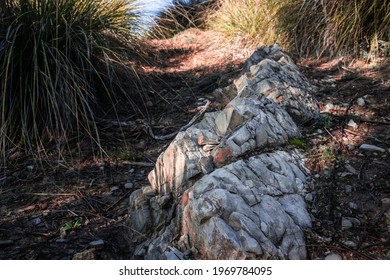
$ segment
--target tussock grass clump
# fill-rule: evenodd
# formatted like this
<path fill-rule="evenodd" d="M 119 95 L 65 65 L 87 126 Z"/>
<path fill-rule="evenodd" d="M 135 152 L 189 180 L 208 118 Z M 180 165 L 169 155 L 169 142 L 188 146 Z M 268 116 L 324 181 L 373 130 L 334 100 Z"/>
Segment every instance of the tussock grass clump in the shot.
<path fill-rule="evenodd" d="M 390 41 L 390 0 L 314 0 L 310 1 L 302 0 L 219 0 L 214 11 L 208 19 L 209 26 L 214 30 L 222 32 L 226 37 L 240 40 L 247 44 L 259 45 L 263 44 L 280 43 L 286 49 L 301 56 L 335 56 L 349 54 L 355 57 L 361 55 L 364 51 L 373 53 L 379 51 L 380 43 Z"/>
<path fill-rule="evenodd" d="M 43 151 L 46 144 L 50 142 L 56 144 L 66 143 L 70 135 L 82 133 L 89 135 L 94 141 L 99 142 L 97 127 L 94 120 L 104 109 L 113 105 L 130 90 L 120 85 L 126 79 L 133 79 L 135 75 L 123 62 L 123 46 L 129 42 L 135 46 L 136 26 L 137 19 L 133 11 L 132 1 L 124 0 L 5 0 L 0 2 L 0 151 L 4 153 L 7 149 L 16 147 L 31 152 Z"/>
<path fill-rule="evenodd" d="M 216 1 L 217 0 L 174 0 L 169 8 L 158 15 L 155 21 L 155 23 L 150 30 L 148 35 L 153 38 L 163 39 L 166 38 L 170 38 L 182 31 L 192 28 L 199 28 L 201 29 L 205 27 L 205 21 L 207 12 Z"/>
<path fill-rule="evenodd" d="M 238 39 L 247 45 L 253 45 L 257 46 L 261 44 L 269 44 L 274 43 L 278 36 L 275 32 L 275 16 L 281 4 L 281 1 L 267 0 L 220 0 L 214 7 L 214 12 L 209 16 L 207 21 L 210 28 L 223 34 L 226 38 L 234 40 Z"/>
<path fill-rule="evenodd" d="M 363 52 L 367 52 L 374 53 L 379 51 L 379 43 L 381 40 L 390 41 L 390 0 L 341 0 L 337 1 L 329 0 L 315 0 L 311 1 L 295 0 L 287 0 L 280 8 L 277 14 L 277 23 L 278 31 L 284 34 L 285 41 L 289 43 L 290 48 L 296 53 L 302 56 L 306 56 L 315 54 L 319 57 L 324 55 L 333 57 L 335 56 L 348 54 L 354 56 L 361 56 Z"/>

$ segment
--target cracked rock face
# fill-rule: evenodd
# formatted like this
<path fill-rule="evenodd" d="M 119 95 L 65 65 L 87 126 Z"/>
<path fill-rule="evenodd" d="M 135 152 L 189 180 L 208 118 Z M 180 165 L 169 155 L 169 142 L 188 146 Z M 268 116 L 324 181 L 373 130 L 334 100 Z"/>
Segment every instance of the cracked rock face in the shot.
<path fill-rule="evenodd" d="M 264 154 L 235 162 L 217 170 L 202 178 L 186 191 L 187 200 L 183 203 L 182 234 L 186 234 L 197 249 L 203 253 L 203 257 L 207 259 L 232 259 L 259 258 L 302 259 L 306 257 L 305 243 L 302 229 L 310 228 L 311 221 L 306 209 L 305 202 L 301 195 L 305 178 L 298 160 L 285 152 L 279 152 Z"/>
<path fill-rule="evenodd" d="M 307 122 L 318 116 L 318 109 L 310 95 L 313 88 L 286 54 L 277 46 L 258 48 L 244 66 L 249 70 L 236 80 L 237 94 L 222 111 L 206 113 L 202 121 L 179 133 L 166 150 L 158 158 L 155 168 L 149 175 L 150 186 L 134 192 L 130 198 L 130 214 L 129 225 L 132 229 L 131 237 L 136 246 L 134 256 L 147 259 L 161 259 L 184 258 L 184 252 L 190 252 L 194 258 L 217 259 L 306 259 L 306 252 L 303 230 L 310 228 L 311 223 L 303 196 L 307 172 L 298 153 L 278 150 L 286 141 L 300 136 L 299 128 L 294 121 Z M 263 153 L 264 149 L 273 149 L 273 153 Z M 235 91 L 228 89 L 229 94 Z"/>
<path fill-rule="evenodd" d="M 276 45 L 267 47 L 260 47 L 246 62 L 244 68 L 244 73 L 235 83 L 237 88 L 238 96 L 247 97 L 263 95 L 279 104 L 299 123 L 306 123 L 318 117 L 319 111 L 317 104 L 312 95 L 315 89 L 311 84 L 306 77 L 301 74 L 297 66 L 293 63 L 291 58 L 281 50 L 279 46 Z"/>

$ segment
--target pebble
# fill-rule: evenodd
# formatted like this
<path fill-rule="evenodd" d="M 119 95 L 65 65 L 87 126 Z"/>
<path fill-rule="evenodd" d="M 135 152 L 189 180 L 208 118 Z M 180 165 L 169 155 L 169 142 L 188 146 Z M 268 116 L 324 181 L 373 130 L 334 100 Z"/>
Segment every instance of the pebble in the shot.
<path fill-rule="evenodd" d="M 312 193 L 309 193 L 305 195 L 305 200 L 308 202 L 312 202 L 314 199 L 314 197 Z"/>
<path fill-rule="evenodd" d="M 350 185 L 346 185 L 344 188 L 345 193 L 347 193 L 347 194 L 352 192 L 352 186 Z"/>
<path fill-rule="evenodd" d="M 147 101 L 146 104 L 146 106 L 151 107 L 154 105 L 152 101 Z"/>
<path fill-rule="evenodd" d="M 124 188 L 127 189 L 132 189 L 134 186 L 134 184 L 130 182 L 128 182 L 124 184 Z"/>
<path fill-rule="evenodd" d="M 359 173 L 354 167 L 349 164 L 346 164 L 345 167 L 346 170 L 353 174 L 358 175 Z"/>
<path fill-rule="evenodd" d="M 339 176 L 342 178 L 352 175 L 354 175 L 352 173 L 348 172 L 339 172 L 338 175 Z"/>
<path fill-rule="evenodd" d="M 352 217 L 347 218 L 352 222 L 353 226 L 357 227 L 361 226 L 361 223 L 359 219 Z"/>
<path fill-rule="evenodd" d="M 352 241 L 351 241 L 347 240 L 349 241 L 344 241 L 343 243 L 344 245 L 349 247 L 355 249 L 358 247 L 358 244 Z"/>
<path fill-rule="evenodd" d="M 343 217 L 342 220 L 341 224 L 342 230 L 346 230 L 351 228 L 353 225 L 350 219 L 349 219 L 345 217 Z"/>
<path fill-rule="evenodd" d="M 110 192 L 112 192 L 112 193 L 119 190 L 119 187 L 115 186 L 113 186 L 112 188 L 111 186 Z"/>
<path fill-rule="evenodd" d="M 357 210 L 359 208 L 357 204 L 354 202 L 349 202 L 348 205 L 350 209 Z"/>
<path fill-rule="evenodd" d="M 357 104 L 360 106 L 364 106 L 365 104 L 365 100 L 362 98 L 358 98 L 357 100 Z"/>
<path fill-rule="evenodd" d="M 34 225 L 38 225 L 42 223 L 42 220 L 38 217 L 34 218 L 33 221 Z"/>
<path fill-rule="evenodd" d="M 103 247 L 104 245 L 104 241 L 100 239 L 98 240 L 96 240 L 89 243 L 90 246 L 97 248 Z"/>
<path fill-rule="evenodd" d="M 339 255 L 333 252 L 332 252 L 326 256 L 325 259 L 326 260 L 342 260 L 342 257 Z"/>
<path fill-rule="evenodd" d="M 357 129 L 358 127 L 358 126 L 354 120 L 350 119 L 347 125 L 348 126 L 354 128 L 352 129 Z"/>
<path fill-rule="evenodd" d="M 131 168 L 128 172 L 130 173 L 134 173 L 135 171 L 136 170 L 132 168 L 132 170 Z"/>
<path fill-rule="evenodd" d="M 373 152 L 385 152 L 386 150 L 380 147 L 374 145 L 368 144 L 362 144 L 359 148 L 359 149 Z"/>
<path fill-rule="evenodd" d="M 34 166 L 33 165 L 29 165 L 26 167 L 27 171 L 32 172 L 34 168 Z"/>

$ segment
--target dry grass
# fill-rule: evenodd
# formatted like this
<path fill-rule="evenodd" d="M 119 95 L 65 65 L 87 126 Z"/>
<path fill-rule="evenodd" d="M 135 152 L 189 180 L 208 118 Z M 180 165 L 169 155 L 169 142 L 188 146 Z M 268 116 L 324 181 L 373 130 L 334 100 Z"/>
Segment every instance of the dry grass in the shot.
<path fill-rule="evenodd" d="M 256 45 L 278 43 L 282 44 L 284 48 L 303 57 L 314 55 L 318 57 L 325 56 L 335 56 L 347 54 L 354 56 L 370 55 L 381 52 L 381 42 L 390 42 L 390 0 L 343 0 L 339 1 L 327 0 L 315 0 L 311 1 L 299 0 L 220 0 L 214 8 L 214 12 L 209 16 L 208 21 L 210 28 L 220 31 L 229 39 L 239 39 L 247 43 Z"/>

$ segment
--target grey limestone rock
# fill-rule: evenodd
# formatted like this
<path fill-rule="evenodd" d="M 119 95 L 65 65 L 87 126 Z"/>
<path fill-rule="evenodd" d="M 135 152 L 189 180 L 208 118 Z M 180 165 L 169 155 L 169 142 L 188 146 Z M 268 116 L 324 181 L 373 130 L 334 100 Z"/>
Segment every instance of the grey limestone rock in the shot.
<path fill-rule="evenodd" d="M 244 68 L 244 74 L 234 82 L 238 92 L 238 96 L 245 97 L 263 95 L 272 100 L 278 103 L 293 117 L 295 121 L 302 122 L 307 122 L 317 118 L 319 115 L 319 108 L 312 95 L 316 89 L 309 81 L 306 77 L 301 74 L 297 66 L 293 63 L 291 58 L 276 45 L 272 46 L 260 47 L 255 52 L 246 62 Z"/>
<path fill-rule="evenodd" d="M 150 185 L 133 192 L 130 197 L 130 211 L 129 226 L 132 230 L 131 239 L 135 244 L 134 256 L 149 259 L 184 259 L 182 252 L 191 250 L 193 257 L 207 259 L 306 259 L 304 230 L 311 227 L 311 220 L 304 200 L 307 171 L 299 154 L 294 151 L 284 152 L 277 148 L 288 141 L 301 135 L 295 121 L 306 122 L 317 117 L 318 109 L 310 94 L 314 89 L 288 56 L 276 45 L 258 49 L 248 60 L 244 68 L 244 74 L 230 87 L 216 91 L 224 98 L 225 108 L 220 111 L 206 113 L 200 122 L 179 133 L 157 160 L 155 167 L 148 177 Z M 263 149 L 274 150 L 267 153 Z"/>
<path fill-rule="evenodd" d="M 192 187 L 188 191 L 188 200 L 183 209 L 182 232 L 189 235 L 189 240 L 202 252 L 207 252 L 205 257 L 210 259 L 261 258 L 302 259 L 306 257 L 305 243 L 302 230 L 311 227 L 310 217 L 306 209 L 305 203 L 294 180 L 287 179 L 294 174 L 290 167 L 291 163 L 299 166 L 297 160 L 283 152 L 277 152 L 272 154 L 256 156 L 249 159 L 236 162 L 217 170 L 202 178 Z M 278 162 L 279 171 L 266 163 L 271 158 Z M 284 175 L 284 169 L 290 169 L 289 175 Z M 217 248 L 210 249 L 209 244 L 216 244 Z M 264 166 L 260 169 L 252 170 L 256 166 Z"/>

